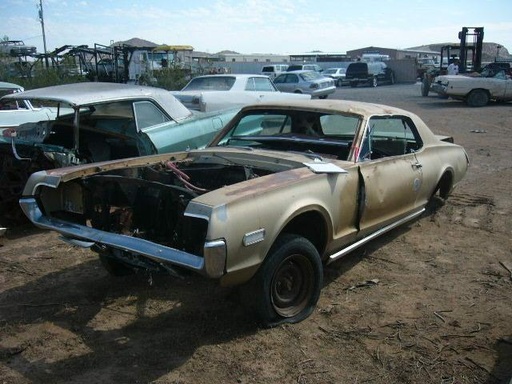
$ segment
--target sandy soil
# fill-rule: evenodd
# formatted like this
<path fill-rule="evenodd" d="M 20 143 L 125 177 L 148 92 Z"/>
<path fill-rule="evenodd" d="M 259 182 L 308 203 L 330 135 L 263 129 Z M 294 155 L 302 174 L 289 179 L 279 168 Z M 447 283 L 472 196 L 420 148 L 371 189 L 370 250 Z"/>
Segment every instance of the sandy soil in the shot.
<path fill-rule="evenodd" d="M 238 383 L 443 383 L 508 383 L 512 375 L 512 199 L 510 195 L 512 183 L 512 104 L 500 104 L 474 109 L 455 101 L 420 96 L 419 85 L 396 85 L 375 88 L 339 89 L 334 97 L 391 104 L 416 112 L 437 133 L 453 135 L 467 150 L 472 161 L 468 175 L 446 204 L 428 212 L 418 220 L 394 231 L 325 269 L 325 284 L 316 312 L 303 323 L 261 330 L 239 303 L 235 292 L 195 276 L 177 281 L 167 276 L 138 275 L 120 278 L 110 277 L 91 251 L 72 248 L 59 240 L 57 235 L 27 227 L 8 230 L 0 250 L 0 383 Z"/>

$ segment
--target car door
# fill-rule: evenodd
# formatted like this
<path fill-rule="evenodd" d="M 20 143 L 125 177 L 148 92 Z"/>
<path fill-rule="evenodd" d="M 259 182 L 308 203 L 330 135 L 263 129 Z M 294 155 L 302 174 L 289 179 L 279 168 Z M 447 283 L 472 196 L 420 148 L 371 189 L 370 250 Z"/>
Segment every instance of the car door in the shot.
<path fill-rule="evenodd" d="M 375 116 L 368 120 L 364 137 L 358 159 L 361 185 L 360 196 L 360 214 L 359 226 L 362 236 L 420 209 L 418 199 L 422 191 L 423 175 L 422 166 L 416 152 L 422 148 L 422 142 L 411 120 L 403 116 Z"/>
<path fill-rule="evenodd" d="M 294 92 L 297 86 L 299 80 L 297 75 L 292 73 L 286 74 L 286 75 L 283 83 L 281 83 L 279 88 L 284 92 Z"/>

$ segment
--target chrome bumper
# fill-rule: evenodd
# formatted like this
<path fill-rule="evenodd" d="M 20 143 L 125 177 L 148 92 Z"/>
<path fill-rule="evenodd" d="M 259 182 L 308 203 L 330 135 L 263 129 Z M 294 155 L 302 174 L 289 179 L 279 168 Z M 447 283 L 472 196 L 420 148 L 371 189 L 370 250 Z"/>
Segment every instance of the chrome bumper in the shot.
<path fill-rule="evenodd" d="M 139 238 L 107 232 L 82 225 L 71 223 L 58 219 L 44 216 L 34 198 L 20 198 L 20 205 L 25 214 L 35 226 L 45 229 L 53 230 L 59 233 L 64 237 L 73 240 L 73 244 L 89 247 L 96 243 L 146 257 L 159 262 L 168 263 L 191 270 L 210 278 L 218 278 L 224 275 L 226 262 L 225 241 L 219 240 L 205 243 L 205 257 L 195 255 Z"/>
<path fill-rule="evenodd" d="M 440 95 L 446 95 L 446 87 L 440 84 L 436 83 L 432 83 L 429 90 Z"/>

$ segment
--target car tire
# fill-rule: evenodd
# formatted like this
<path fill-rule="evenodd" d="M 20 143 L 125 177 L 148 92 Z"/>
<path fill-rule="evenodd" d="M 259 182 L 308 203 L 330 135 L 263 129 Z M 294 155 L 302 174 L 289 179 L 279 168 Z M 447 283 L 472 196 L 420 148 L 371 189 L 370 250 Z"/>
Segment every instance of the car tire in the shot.
<path fill-rule="evenodd" d="M 395 84 L 395 77 L 394 72 L 391 72 L 390 75 L 390 84 L 393 85 Z"/>
<path fill-rule="evenodd" d="M 337 81 L 337 87 L 342 87 L 342 81 L 343 80 L 339 79 Z"/>
<path fill-rule="evenodd" d="M 475 89 L 470 92 L 466 99 L 466 102 L 468 106 L 475 107 L 482 107 L 488 104 L 490 100 L 490 97 L 488 92 L 484 90 L 480 89 Z"/>
<path fill-rule="evenodd" d="M 263 264 L 253 278 L 252 297 L 255 311 L 262 325 L 268 327 L 273 327 L 285 323 L 297 323 L 308 317 L 313 311 L 319 298 L 323 282 L 323 267 L 318 251 L 310 241 L 298 235 L 284 234 L 279 237 L 270 250 Z"/>
<path fill-rule="evenodd" d="M 328 97 L 328 95 L 322 95 L 324 96 L 319 96 L 319 99 L 327 99 Z"/>

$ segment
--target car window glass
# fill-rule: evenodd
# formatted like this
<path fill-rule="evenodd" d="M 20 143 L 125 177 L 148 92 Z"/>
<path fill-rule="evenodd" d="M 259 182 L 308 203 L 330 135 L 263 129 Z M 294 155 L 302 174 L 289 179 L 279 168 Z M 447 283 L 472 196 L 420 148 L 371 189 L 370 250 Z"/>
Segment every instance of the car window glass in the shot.
<path fill-rule="evenodd" d="M 164 123 L 169 121 L 169 118 L 156 106 L 152 103 L 148 101 L 141 101 L 133 103 L 134 109 L 136 122 L 138 129 L 144 129 L 144 128 Z"/>
<path fill-rule="evenodd" d="M 8 99 L 0 101 L 0 110 L 10 110 L 27 109 L 26 105 L 25 105 L 22 103 L 18 103 L 18 101 L 14 100 L 6 100 Z"/>
<path fill-rule="evenodd" d="M 348 115 L 324 115 L 320 117 L 320 122 L 323 135 L 328 136 L 341 136 L 345 138 L 353 138 L 360 124 L 360 118 L 356 116 Z"/>
<path fill-rule="evenodd" d="M 227 90 L 231 89 L 235 82 L 235 78 L 231 76 L 208 76 L 206 77 L 199 77 L 191 80 L 183 89 L 183 91 L 198 90 L 219 90 L 217 91 Z"/>
<path fill-rule="evenodd" d="M 272 84 L 268 78 L 256 77 L 249 79 L 247 84 L 246 86 L 246 90 L 251 91 L 275 91 L 275 89 Z"/>
<path fill-rule="evenodd" d="M 286 81 L 284 82 L 289 83 L 298 83 L 298 79 L 297 75 L 293 74 L 290 74 L 286 76 Z"/>
<path fill-rule="evenodd" d="M 266 113 L 262 114 L 250 114 L 242 117 L 236 125 L 226 136 L 220 143 L 226 143 L 228 139 L 230 145 L 238 145 L 247 146 L 249 143 L 245 140 L 240 140 L 240 144 L 234 138 L 244 136 L 269 136 L 287 133 L 291 133 L 291 120 L 288 114 L 279 113 L 273 114 Z"/>
<path fill-rule="evenodd" d="M 300 74 L 301 78 L 306 81 L 316 80 L 317 79 L 323 77 L 323 76 L 316 72 L 312 71 L 308 72 L 305 72 Z"/>
<path fill-rule="evenodd" d="M 365 136 L 359 158 L 363 160 L 392 156 L 397 156 L 418 151 L 422 146 L 422 142 L 416 129 L 412 122 L 409 118 L 400 116 L 374 116 L 369 120 Z"/>

